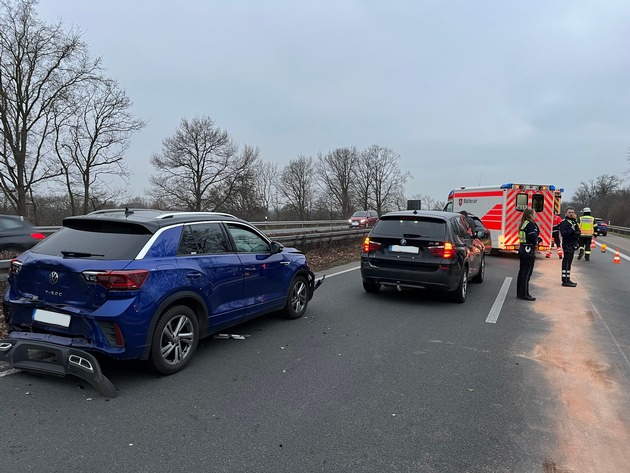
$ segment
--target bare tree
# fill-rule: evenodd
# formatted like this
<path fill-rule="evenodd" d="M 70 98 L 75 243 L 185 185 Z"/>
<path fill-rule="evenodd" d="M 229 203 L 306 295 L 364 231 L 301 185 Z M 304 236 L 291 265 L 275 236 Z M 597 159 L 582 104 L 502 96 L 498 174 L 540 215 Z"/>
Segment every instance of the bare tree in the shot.
<path fill-rule="evenodd" d="M 217 206 L 215 210 L 233 214 L 247 220 L 260 220 L 264 219 L 266 210 L 263 208 L 262 201 L 260 194 L 256 185 L 256 179 L 254 167 L 239 173 L 232 187 L 231 196 L 229 200 L 224 200 L 219 196 L 214 196 L 213 201 L 217 202 L 222 201 L 223 203 Z M 212 193 L 221 192 L 217 187 Z"/>
<path fill-rule="evenodd" d="M 146 122 L 134 118 L 129 110 L 132 104 L 128 96 L 113 80 L 98 78 L 76 88 L 72 108 L 67 116 L 58 115 L 56 119 L 61 121 L 55 125 L 55 151 L 61 167 L 64 185 L 68 193 L 73 215 L 90 211 L 101 202 L 114 198 L 121 193 L 120 189 L 110 189 L 110 179 L 116 175 L 128 184 L 128 172 L 124 162 L 124 155 L 128 147 L 131 135 L 145 126 Z"/>
<path fill-rule="evenodd" d="M 256 186 L 260 195 L 261 205 L 265 210 L 265 215 L 266 217 L 273 208 L 275 216 L 277 218 L 278 206 L 278 191 L 279 169 L 278 164 L 274 162 L 262 161 L 257 164 L 255 173 L 256 179 Z"/>
<path fill-rule="evenodd" d="M 365 150 L 360 153 L 360 159 L 357 160 L 355 168 L 353 170 L 353 192 L 355 201 L 353 202 L 362 210 L 368 210 L 374 208 L 375 206 L 373 202 L 373 183 L 375 175 L 375 171 L 373 163 L 369 159 L 369 150 Z"/>
<path fill-rule="evenodd" d="M 249 171 L 256 162 L 259 152 L 257 148 L 246 146 L 239 154 L 239 149 L 227 132 L 215 126 L 214 121 L 208 117 L 197 117 L 191 120 L 183 119 L 174 135 L 163 140 L 162 153 L 152 155 L 151 163 L 158 171 L 150 177 L 150 182 L 153 187 L 149 193 L 172 207 L 193 211 L 214 210 L 223 206 L 231 197 L 235 190 L 240 184 L 239 176 Z"/>
<path fill-rule="evenodd" d="M 350 216 L 353 210 L 353 199 L 352 199 L 354 179 L 354 174 L 359 155 L 355 147 L 349 147 L 347 148 L 339 148 L 329 152 L 324 155 L 320 153 L 318 156 L 319 166 L 317 173 L 320 178 L 321 185 L 334 204 L 336 212 L 340 212 L 341 217 L 346 217 Z"/>
<path fill-rule="evenodd" d="M 373 200 L 377 211 L 380 215 L 385 211 L 398 208 L 397 202 L 399 202 L 404 194 L 404 186 L 406 182 L 410 177 L 410 173 L 401 171 L 398 163 L 401 157 L 389 148 L 373 145 L 363 153 L 363 157 L 371 170 L 372 181 L 371 181 Z"/>
<path fill-rule="evenodd" d="M 587 182 L 581 182 L 573 197 L 574 203 L 582 207 L 589 207 L 594 213 L 601 214 L 606 214 L 611 202 L 619 191 L 623 182 L 621 178 L 617 176 L 604 174 Z"/>
<path fill-rule="evenodd" d="M 314 162 L 313 158 L 300 155 L 297 159 L 291 160 L 282 172 L 279 185 L 279 191 L 285 198 L 287 202 L 287 207 L 301 220 L 307 220 L 311 218 L 312 211 L 315 199 L 314 166 Z"/>
<path fill-rule="evenodd" d="M 35 9 L 36 0 L 19 0 L 15 2 L 3 0 L 0 18 L 0 142 L 0 188 L 17 213 L 25 215 L 28 201 L 36 184 L 59 174 L 59 170 L 53 163 L 47 147 L 48 140 L 53 129 L 52 122 L 56 112 L 65 109 L 71 90 L 94 74 L 99 70 L 100 59 L 90 60 L 87 47 L 78 31 L 64 31 L 59 23 L 50 25 L 38 19 Z"/>

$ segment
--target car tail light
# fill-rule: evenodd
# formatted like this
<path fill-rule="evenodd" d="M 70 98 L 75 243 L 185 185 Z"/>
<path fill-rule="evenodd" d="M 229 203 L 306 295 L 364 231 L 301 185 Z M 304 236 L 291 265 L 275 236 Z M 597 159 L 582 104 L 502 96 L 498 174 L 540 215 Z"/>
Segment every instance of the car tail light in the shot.
<path fill-rule="evenodd" d="M 444 259 L 451 259 L 455 257 L 455 249 L 452 243 L 448 242 L 447 242 L 433 246 L 428 247 L 430 253 L 435 256 L 440 257 Z"/>
<path fill-rule="evenodd" d="M 105 272 L 91 271 L 83 271 L 83 276 L 87 282 L 99 284 L 110 290 L 136 290 L 141 288 L 150 272 L 147 270 L 130 270 L 128 271 L 109 271 Z"/>
<path fill-rule="evenodd" d="M 38 240 L 40 240 L 45 239 L 45 235 L 41 233 L 31 233 L 30 236 L 35 239 Z"/>
<path fill-rule="evenodd" d="M 374 252 L 380 249 L 381 245 L 381 243 L 372 241 L 371 242 L 369 237 L 366 237 L 364 241 L 363 248 L 363 252 L 367 253 Z"/>

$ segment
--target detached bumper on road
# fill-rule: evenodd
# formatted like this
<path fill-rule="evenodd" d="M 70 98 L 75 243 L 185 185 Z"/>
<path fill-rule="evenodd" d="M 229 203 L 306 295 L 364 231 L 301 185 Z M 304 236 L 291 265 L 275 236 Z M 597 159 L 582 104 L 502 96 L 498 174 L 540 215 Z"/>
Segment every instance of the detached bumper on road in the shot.
<path fill-rule="evenodd" d="M 34 341 L 8 338 L 0 340 L 0 361 L 6 361 L 14 368 L 26 371 L 62 377 L 69 375 L 74 375 L 92 384 L 98 392 L 107 397 L 116 397 L 117 391 L 113 384 L 103 375 L 99 364 L 94 356 L 82 350 L 40 341 Z"/>

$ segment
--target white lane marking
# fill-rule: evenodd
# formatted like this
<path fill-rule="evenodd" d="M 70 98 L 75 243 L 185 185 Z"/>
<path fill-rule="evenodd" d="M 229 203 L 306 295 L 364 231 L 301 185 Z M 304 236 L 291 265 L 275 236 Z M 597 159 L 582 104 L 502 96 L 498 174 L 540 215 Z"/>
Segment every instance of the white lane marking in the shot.
<path fill-rule="evenodd" d="M 617 348 L 624 359 L 630 371 L 630 360 L 617 341 L 615 337 L 598 310 L 593 302 L 589 300 L 589 302 L 594 313 L 595 313 L 606 329 Z"/>
<path fill-rule="evenodd" d="M 609 246 L 607 245 L 606 253 L 611 252 L 614 259 L 614 257 L 616 249 L 611 246 Z M 630 257 L 620 252 L 620 258 L 625 260 L 630 261 Z M 601 248 L 603 244 L 596 241 L 595 243 L 596 245 L 597 246 Z"/>
<path fill-rule="evenodd" d="M 356 267 L 352 268 L 335 273 L 327 275 L 326 274 L 326 278 L 328 278 L 336 276 L 342 274 L 359 269 L 360 269 L 360 265 Z"/>
<path fill-rule="evenodd" d="M 506 277 L 504 282 L 486 319 L 486 323 L 496 323 L 500 312 L 506 297 L 510 285 L 513 278 L 511 277 Z"/>

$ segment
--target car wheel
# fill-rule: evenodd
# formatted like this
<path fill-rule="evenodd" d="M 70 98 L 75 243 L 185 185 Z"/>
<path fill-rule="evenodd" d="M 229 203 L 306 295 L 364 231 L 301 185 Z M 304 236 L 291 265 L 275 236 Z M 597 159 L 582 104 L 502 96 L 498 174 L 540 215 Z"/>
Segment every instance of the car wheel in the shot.
<path fill-rule="evenodd" d="M 163 374 L 173 374 L 183 369 L 190 361 L 197 347 L 199 339 L 199 325 L 196 315 L 192 309 L 183 305 L 178 305 L 170 308 L 163 313 L 158 321 L 153 334 L 150 355 L 150 363 L 157 371 Z"/>
<path fill-rule="evenodd" d="M 485 265 L 486 265 L 485 261 L 485 257 L 482 257 L 478 273 L 471 280 L 472 282 L 477 283 L 481 283 L 484 281 L 485 273 Z"/>
<path fill-rule="evenodd" d="M 451 298 L 454 302 L 461 303 L 465 302 L 467 293 L 468 279 L 468 269 L 464 266 L 460 281 L 458 286 L 456 290 L 451 293 Z"/>
<path fill-rule="evenodd" d="M 363 287 L 366 292 L 371 293 L 375 293 L 379 292 L 381 285 L 382 284 L 366 281 L 364 279 L 363 283 Z"/>
<path fill-rule="evenodd" d="M 307 308 L 309 299 L 309 289 L 307 281 L 303 276 L 298 276 L 294 278 L 289 287 L 286 304 L 284 310 L 285 316 L 291 319 L 298 319 L 304 314 Z"/>

